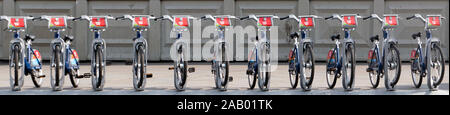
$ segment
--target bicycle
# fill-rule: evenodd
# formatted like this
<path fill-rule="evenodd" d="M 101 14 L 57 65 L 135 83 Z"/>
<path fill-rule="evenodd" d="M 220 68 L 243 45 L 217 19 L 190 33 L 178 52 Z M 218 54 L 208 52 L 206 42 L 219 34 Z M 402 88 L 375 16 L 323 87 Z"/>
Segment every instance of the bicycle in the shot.
<path fill-rule="evenodd" d="M 41 87 L 44 76 L 42 70 L 42 60 L 40 52 L 36 49 L 32 49 L 32 43 L 35 39 L 35 36 L 26 34 L 24 38 L 20 38 L 20 32 L 24 32 L 27 27 L 26 21 L 34 18 L 30 16 L 0 16 L 0 20 L 6 20 L 8 23 L 8 27 L 4 30 L 8 30 L 9 32 L 13 32 L 15 38 L 10 41 L 9 69 L 10 79 L 10 86 L 12 89 L 12 91 L 20 91 L 24 83 L 24 77 L 30 75 L 32 79 L 34 86 L 37 88 Z"/>
<path fill-rule="evenodd" d="M 92 42 L 92 47 L 91 53 L 92 51 L 91 60 L 91 78 L 92 86 L 93 90 L 98 91 L 102 91 L 105 83 L 105 78 L 106 56 L 105 58 L 106 52 L 106 43 L 104 39 L 100 36 L 102 31 L 105 31 L 108 26 L 107 20 L 110 19 L 115 19 L 114 17 L 108 16 L 89 16 L 83 15 L 80 17 L 72 19 L 75 21 L 81 20 L 85 20 L 89 21 L 89 27 L 90 31 L 94 32 L 94 38 Z"/>
<path fill-rule="evenodd" d="M 440 45 L 440 39 L 432 37 L 432 31 L 436 30 L 440 27 L 441 23 L 441 19 L 446 19 L 440 15 L 427 15 L 425 20 L 420 14 L 416 14 L 413 16 L 405 18 L 408 20 L 419 18 L 418 19 L 425 23 L 426 38 L 427 38 L 425 45 L 425 50 L 422 49 L 422 43 L 420 39 L 422 34 L 419 32 L 412 35 L 412 38 L 418 42 L 418 46 L 412 50 L 410 55 L 411 61 L 411 72 L 414 86 L 417 88 L 420 88 L 422 81 L 423 77 L 427 76 L 427 85 L 430 90 L 434 91 L 438 90 L 438 88 L 444 77 L 445 67 L 444 57 Z M 422 53 L 425 52 L 425 55 Z"/>
<path fill-rule="evenodd" d="M 188 64 L 188 62 L 185 56 L 185 53 L 189 53 L 190 52 L 185 52 L 187 47 L 185 43 L 180 42 L 176 42 L 176 49 L 177 53 L 176 54 L 176 58 L 174 61 L 174 66 L 169 68 L 169 70 L 174 70 L 174 82 L 175 88 L 179 91 L 183 91 L 185 90 L 186 82 L 187 76 L 188 78 L 187 72 L 191 73 L 195 72 L 195 68 L 191 67 L 189 69 Z M 190 25 L 190 19 L 197 19 L 194 17 L 192 17 L 188 15 L 175 15 L 171 16 L 167 15 L 163 15 L 163 17 L 160 17 L 156 19 L 159 20 L 168 20 L 173 23 L 172 32 L 177 32 L 177 36 L 176 41 L 181 40 L 182 34 L 184 31 L 188 31 L 187 29 Z"/>
<path fill-rule="evenodd" d="M 335 35 L 331 36 L 331 40 L 336 42 L 334 48 L 330 49 L 327 58 L 327 66 L 326 73 L 327 83 L 330 89 L 333 89 L 336 83 L 337 78 L 341 77 L 344 73 L 342 81 L 343 87 L 346 91 L 352 91 L 354 86 L 355 66 L 355 43 L 350 34 L 351 31 L 356 29 L 357 25 L 357 19 L 362 17 L 355 14 L 345 14 L 341 15 L 333 14 L 333 16 L 327 17 L 326 16 L 325 20 L 334 19 L 338 19 L 342 23 L 341 27 L 345 34 L 344 39 L 342 44 L 344 48 L 344 55 L 339 55 L 341 51 L 339 45 L 341 45 L 340 38 L 340 34 Z"/>
<path fill-rule="evenodd" d="M 289 69 L 288 69 L 291 87 L 291 88 L 295 89 L 298 84 L 298 80 L 300 77 L 300 84 L 301 88 L 305 91 L 310 91 L 314 77 L 315 67 L 315 63 L 313 51 L 313 43 L 311 39 L 307 36 L 307 32 L 312 30 L 315 25 L 315 19 L 322 19 L 322 17 L 317 16 L 313 15 L 299 16 L 298 17 L 292 14 L 285 17 L 280 18 L 280 20 L 293 19 L 299 23 L 300 32 L 296 32 L 292 33 L 289 37 L 294 40 L 294 47 L 290 50 L 289 57 Z"/>
<path fill-rule="evenodd" d="M 68 28 L 67 24 L 67 20 L 71 20 L 75 17 L 63 16 L 44 16 L 46 15 L 33 19 L 33 21 L 38 20 L 44 20 L 48 21 L 48 27 L 51 32 L 54 32 L 54 40 L 52 40 L 50 44 L 51 52 L 51 59 L 50 70 L 51 86 L 54 91 L 59 91 L 63 90 L 64 80 L 66 75 L 69 75 L 70 80 L 73 88 L 77 88 L 81 78 L 89 78 L 90 74 L 86 73 L 82 75 L 79 74 L 79 59 L 78 54 L 75 49 L 71 48 L 71 43 L 74 39 L 73 36 L 66 35 L 62 38 L 60 32 L 64 32 L 66 28 Z"/>
<path fill-rule="evenodd" d="M 382 25 L 383 39 L 382 43 L 384 43 L 379 47 L 380 40 L 378 35 L 370 37 L 370 42 L 374 43 L 368 54 L 368 67 L 366 70 L 369 74 L 369 78 L 373 88 L 377 88 L 379 84 L 379 80 L 384 77 L 385 82 L 385 86 L 388 91 L 393 91 L 395 86 L 400 78 L 401 70 L 401 66 L 400 53 L 398 49 L 398 41 L 394 38 L 390 36 L 390 32 L 394 30 L 399 25 L 398 21 L 400 17 L 396 14 L 385 14 L 382 19 L 376 14 L 372 14 L 371 16 L 363 18 L 363 20 L 374 19 L 378 20 Z M 381 53 L 380 51 L 380 47 L 383 48 Z"/>
<path fill-rule="evenodd" d="M 132 27 L 133 31 L 136 31 L 136 37 L 132 39 L 134 41 L 133 46 L 134 57 L 133 60 L 133 70 L 132 68 L 133 74 L 133 85 L 135 90 L 138 91 L 143 91 L 145 87 L 146 83 L 146 78 L 150 78 L 153 76 L 152 73 L 146 73 L 147 59 L 147 41 L 143 36 L 142 38 L 142 33 L 143 31 L 147 31 L 150 27 L 150 21 L 148 20 L 152 20 L 156 19 L 155 17 L 148 15 L 123 15 L 125 16 L 117 17 L 116 20 L 123 20 L 127 19 L 132 21 Z"/>
<path fill-rule="evenodd" d="M 261 33 L 261 39 L 259 39 L 257 35 L 256 37 L 256 41 L 254 42 L 255 46 L 249 54 L 249 56 L 248 61 L 249 59 L 248 68 L 246 74 L 248 75 L 248 79 L 250 88 L 248 89 L 252 89 L 255 87 L 256 81 L 257 79 L 258 81 L 258 85 L 261 91 L 269 91 L 270 81 L 270 42 L 266 36 L 266 32 L 271 30 L 269 29 L 273 24 L 273 20 L 279 18 L 278 16 L 268 15 L 258 15 L 258 16 L 251 14 L 251 15 L 244 17 L 240 18 L 240 20 L 251 19 L 252 19 L 257 22 L 257 25 L 258 31 L 262 32 Z"/>
<path fill-rule="evenodd" d="M 227 49 L 228 49 L 227 44 L 225 41 L 225 32 L 227 27 L 231 27 L 231 19 L 236 19 L 236 17 L 235 16 L 225 15 L 211 16 L 213 15 L 206 15 L 200 18 L 203 20 L 208 19 L 210 19 L 214 22 L 218 36 L 217 40 L 214 44 L 214 56 L 212 61 L 211 70 L 212 74 L 214 74 L 216 88 L 223 91 L 227 90 L 227 86 L 229 81 L 230 83 L 233 79 L 233 77 L 229 75 L 229 61 L 227 57 L 228 56 L 226 48 Z"/>

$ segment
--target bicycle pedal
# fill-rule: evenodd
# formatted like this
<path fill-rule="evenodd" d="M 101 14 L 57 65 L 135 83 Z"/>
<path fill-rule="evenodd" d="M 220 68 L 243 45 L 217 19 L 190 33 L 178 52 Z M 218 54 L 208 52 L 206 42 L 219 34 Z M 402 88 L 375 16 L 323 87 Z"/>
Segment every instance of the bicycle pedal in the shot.
<path fill-rule="evenodd" d="M 253 71 L 251 70 L 247 70 L 246 73 L 248 75 L 252 75 L 253 73 Z"/>
<path fill-rule="evenodd" d="M 84 73 L 83 76 L 83 78 L 89 78 L 93 75 L 90 73 Z"/>
<path fill-rule="evenodd" d="M 45 78 L 47 76 L 43 75 L 39 75 L 41 76 L 37 76 L 37 78 Z"/>
<path fill-rule="evenodd" d="M 336 68 L 327 68 L 328 71 L 336 71 Z"/>
<path fill-rule="evenodd" d="M 146 73 L 146 78 L 152 78 L 153 77 L 152 73 Z"/>
<path fill-rule="evenodd" d="M 188 67 L 188 72 L 191 73 L 195 72 L 195 67 L 190 67 L 189 69 Z"/>
<path fill-rule="evenodd" d="M 171 70 L 174 70 L 174 67 L 170 67 L 167 69 Z"/>
<path fill-rule="evenodd" d="M 374 70 L 372 68 L 368 68 L 367 67 L 366 72 L 372 72 Z"/>
<path fill-rule="evenodd" d="M 233 77 L 231 76 L 229 76 L 229 82 L 232 82 L 233 81 Z"/>

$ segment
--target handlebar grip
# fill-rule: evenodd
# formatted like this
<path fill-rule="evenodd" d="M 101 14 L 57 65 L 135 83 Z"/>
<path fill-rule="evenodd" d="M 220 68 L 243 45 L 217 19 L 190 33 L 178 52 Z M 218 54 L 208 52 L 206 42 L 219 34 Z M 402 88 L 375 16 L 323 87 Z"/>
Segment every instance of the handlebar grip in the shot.
<path fill-rule="evenodd" d="M 126 17 L 122 16 L 120 17 L 116 17 L 115 20 L 121 20 L 125 18 Z"/>
<path fill-rule="evenodd" d="M 207 18 L 205 17 L 207 16 L 203 16 L 199 18 L 202 19 L 202 20 Z"/>
<path fill-rule="evenodd" d="M 39 20 L 43 19 L 41 18 L 43 17 L 35 17 L 37 18 L 33 18 L 32 21 Z"/>
<path fill-rule="evenodd" d="M 240 20 L 248 19 L 250 17 L 248 16 L 244 17 L 241 17 Z"/>
<path fill-rule="evenodd" d="M 367 16 L 369 17 L 364 17 L 363 20 L 366 20 L 372 18 L 372 16 Z"/>
<path fill-rule="evenodd" d="M 159 17 L 155 18 L 155 21 L 159 20 L 163 20 L 164 17 L 160 16 L 162 17 Z"/>
<path fill-rule="evenodd" d="M 284 20 L 289 18 L 289 16 L 284 17 L 280 18 L 280 20 Z"/>
<path fill-rule="evenodd" d="M 83 19 L 80 17 L 78 17 L 71 20 L 75 21 Z"/>
<path fill-rule="evenodd" d="M 326 20 L 328 20 L 334 17 L 332 16 L 328 17 L 323 18 Z"/>
<path fill-rule="evenodd" d="M 406 20 L 409 20 L 416 17 L 414 16 L 410 16 L 412 17 L 407 17 Z"/>

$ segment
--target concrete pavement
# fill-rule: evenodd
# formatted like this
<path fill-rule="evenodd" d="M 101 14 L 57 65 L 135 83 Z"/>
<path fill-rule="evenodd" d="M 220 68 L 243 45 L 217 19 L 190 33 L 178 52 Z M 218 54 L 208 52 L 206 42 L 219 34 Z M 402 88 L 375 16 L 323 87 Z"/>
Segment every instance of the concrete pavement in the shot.
<path fill-rule="evenodd" d="M 146 91 L 135 92 L 132 85 L 132 76 L 131 65 L 126 65 L 122 62 L 116 62 L 106 67 L 106 82 L 104 91 L 92 91 L 91 86 L 91 79 L 82 79 L 79 88 L 72 88 L 68 76 L 66 76 L 64 91 L 55 92 L 51 91 L 49 73 L 49 68 L 48 63 L 44 63 L 44 72 L 47 76 L 44 80 L 42 88 L 34 88 L 30 77 L 25 77 L 25 84 L 21 91 L 15 92 L 10 90 L 9 83 L 9 69 L 6 63 L 0 63 L 0 81 L 0 95 L 449 95 L 449 68 L 446 64 L 445 77 L 438 91 L 429 91 L 426 85 L 426 79 L 424 79 L 422 87 L 418 89 L 413 87 L 412 81 L 409 69 L 409 63 L 403 63 L 401 78 L 399 82 L 396 86 L 396 91 L 385 91 L 383 79 L 381 79 L 378 89 L 372 89 L 369 81 L 368 74 L 365 70 L 367 66 L 365 63 L 358 63 L 356 73 L 355 90 L 348 92 L 343 90 L 340 78 L 334 89 L 327 89 L 327 85 L 325 77 L 325 65 L 322 63 L 317 63 L 314 81 L 312 91 L 305 92 L 299 87 L 296 89 L 291 89 L 287 71 L 288 65 L 281 62 L 276 71 L 272 73 L 270 88 L 271 90 L 267 92 L 260 91 L 257 86 L 252 90 L 248 90 L 248 85 L 247 76 L 245 75 L 246 63 L 239 62 L 235 63 L 231 63 L 230 71 L 230 75 L 234 77 L 234 81 L 229 83 L 228 91 L 219 91 L 214 89 L 214 80 L 210 71 L 210 63 L 190 63 L 190 67 L 196 67 L 196 72 L 189 74 L 186 91 L 179 92 L 175 90 L 173 83 L 173 71 L 167 69 L 173 64 L 169 62 L 148 63 L 147 72 L 153 73 L 153 78 L 147 79 Z M 86 64 L 81 65 L 81 73 L 89 72 L 90 66 Z"/>

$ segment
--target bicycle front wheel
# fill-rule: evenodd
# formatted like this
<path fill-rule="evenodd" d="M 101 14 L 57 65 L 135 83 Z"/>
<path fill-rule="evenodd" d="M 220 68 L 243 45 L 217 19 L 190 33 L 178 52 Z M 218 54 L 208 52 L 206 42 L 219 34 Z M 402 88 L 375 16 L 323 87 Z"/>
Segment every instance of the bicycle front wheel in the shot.
<path fill-rule="evenodd" d="M 258 66 L 258 83 L 260 90 L 264 91 L 268 91 L 269 90 L 270 78 L 270 50 L 268 46 L 268 44 L 264 44 L 263 46 L 262 44 L 261 51 L 260 49 L 262 55 L 260 59 L 262 59 L 261 60 Z"/>
<path fill-rule="evenodd" d="M 221 48 L 221 59 L 218 64 L 218 70 L 216 74 L 219 76 L 217 76 L 219 85 L 219 89 L 223 91 L 227 90 L 227 86 L 229 81 L 229 61 L 225 58 L 227 57 L 225 48 L 225 44 L 223 44 Z"/>
<path fill-rule="evenodd" d="M 139 46 L 136 52 L 135 59 L 133 65 L 134 66 L 133 69 L 134 73 L 133 77 L 133 81 L 134 89 L 137 91 L 143 91 L 145 87 L 146 81 L 145 73 L 146 73 L 145 63 L 146 61 L 145 56 L 145 52 L 143 46 Z"/>
<path fill-rule="evenodd" d="M 174 66 L 175 71 L 174 72 L 174 82 L 175 88 L 179 91 L 184 91 L 185 89 L 187 74 L 187 61 L 185 61 L 184 55 L 182 51 L 179 51 L 178 54 L 178 59 Z"/>
<path fill-rule="evenodd" d="M 63 57 L 63 55 L 61 55 L 61 46 L 59 45 L 55 45 L 54 47 L 52 59 L 51 70 L 51 85 L 53 90 L 56 91 L 61 91 L 63 88 L 64 82 L 64 78 L 65 76 L 63 72 L 64 72 L 64 67 L 62 62 L 60 61 L 64 60 Z"/>
<path fill-rule="evenodd" d="M 393 91 L 395 86 L 400 78 L 401 70 L 401 63 L 400 56 L 399 52 L 397 48 L 394 44 L 391 44 L 388 48 L 386 52 L 385 56 L 383 60 L 384 66 L 384 72 L 385 86 L 388 91 Z"/>
<path fill-rule="evenodd" d="M 10 57 L 10 83 L 13 92 L 14 91 L 20 91 L 22 86 L 23 86 L 24 79 L 24 71 L 23 56 L 21 53 L 19 45 L 15 44 L 12 49 L 12 57 Z M 13 72 L 12 75 L 11 72 L 12 72 Z M 12 68 L 12 71 L 11 70 Z"/>
<path fill-rule="evenodd" d="M 98 91 L 102 91 L 103 89 L 105 78 L 105 65 L 106 65 L 104 61 L 103 52 L 103 47 L 100 45 L 96 45 L 94 52 L 94 64 L 92 70 L 93 68 L 93 73 L 94 73 L 91 80 L 92 80 L 92 84 L 93 90 Z"/>
<path fill-rule="evenodd" d="M 314 68 L 315 63 L 314 56 L 312 49 L 312 48 L 308 43 L 305 47 L 303 54 L 303 59 L 300 66 L 302 66 L 302 72 L 303 72 L 300 76 L 300 81 L 302 89 L 306 91 L 310 91 L 311 89 L 312 84 L 314 77 L 314 72 L 315 66 Z"/>
<path fill-rule="evenodd" d="M 353 89 L 354 84 L 355 68 L 355 59 L 353 45 L 348 45 L 346 48 L 345 52 L 345 56 L 343 66 L 344 71 L 343 74 L 344 75 L 342 80 L 343 88 L 347 91 L 352 91 Z"/>
<path fill-rule="evenodd" d="M 430 50 L 428 51 L 430 51 L 426 61 L 427 61 L 428 64 L 427 69 L 427 84 L 429 89 L 433 91 L 437 90 L 438 88 L 438 87 L 442 81 L 444 76 L 445 64 L 444 59 L 440 46 L 436 45 L 438 44 L 433 44 Z"/>

